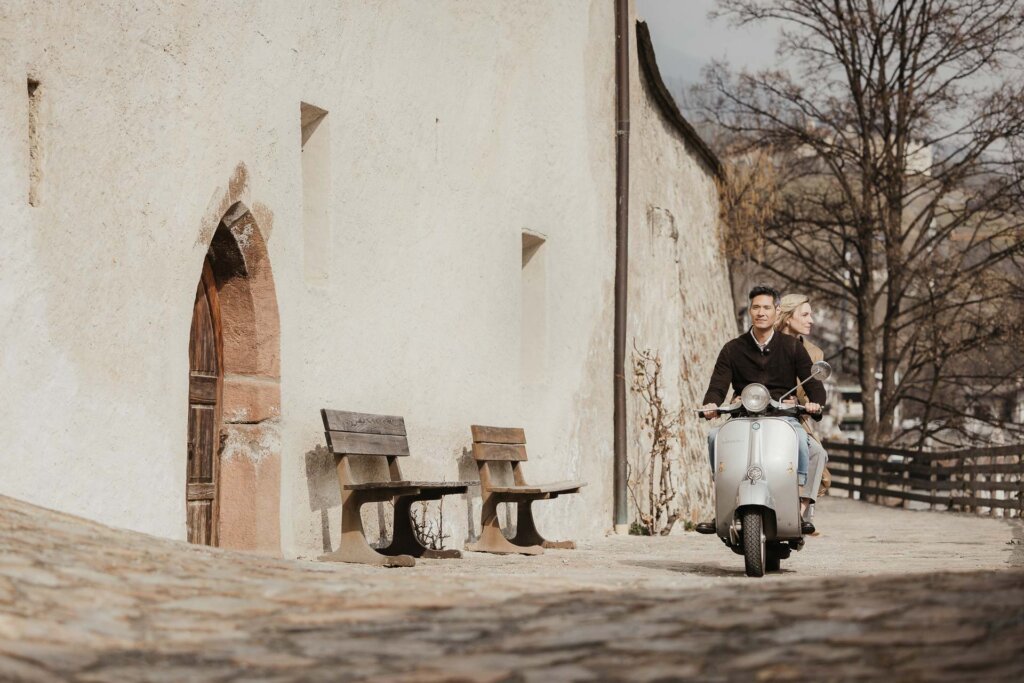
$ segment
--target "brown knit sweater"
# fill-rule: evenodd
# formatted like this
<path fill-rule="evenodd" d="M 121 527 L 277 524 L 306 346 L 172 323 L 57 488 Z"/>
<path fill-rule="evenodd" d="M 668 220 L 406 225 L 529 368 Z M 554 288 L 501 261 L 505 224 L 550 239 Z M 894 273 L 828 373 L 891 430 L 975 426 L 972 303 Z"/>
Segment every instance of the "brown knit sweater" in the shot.
<path fill-rule="evenodd" d="M 703 403 L 721 404 L 725 400 L 730 384 L 737 396 L 749 383 L 760 383 L 767 387 L 773 399 L 777 399 L 795 386 L 797 382 L 810 376 L 812 362 L 806 349 L 798 338 L 776 332 L 763 353 L 749 331 L 726 343 L 719 354 Z M 815 378 L 804 383 L 803 387 L 811 401 L 822 404 L 827 400 L 823 384 Z"/>

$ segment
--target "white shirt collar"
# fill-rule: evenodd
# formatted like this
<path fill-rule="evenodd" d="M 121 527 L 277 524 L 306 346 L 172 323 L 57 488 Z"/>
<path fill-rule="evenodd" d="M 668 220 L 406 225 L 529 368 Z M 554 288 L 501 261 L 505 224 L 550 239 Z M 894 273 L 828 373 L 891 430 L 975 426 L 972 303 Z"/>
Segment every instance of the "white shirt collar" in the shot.
<path fill-rule="evenodd" d="M 762 352 L 766 349 L 772 340 L 774 336 L 774 329 L 772 329 L 770 334 L 767 340 L 763 343 L 759 342 L 753 331 L 753 327 L 751 327 L 750 332 L 751 336 L 755 343 Z"/>

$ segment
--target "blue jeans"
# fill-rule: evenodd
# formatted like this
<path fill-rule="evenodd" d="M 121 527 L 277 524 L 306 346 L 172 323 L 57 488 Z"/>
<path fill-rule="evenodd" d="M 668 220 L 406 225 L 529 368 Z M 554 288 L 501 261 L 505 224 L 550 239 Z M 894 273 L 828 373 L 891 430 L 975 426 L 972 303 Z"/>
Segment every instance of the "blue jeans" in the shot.
<path fill-rule="evenodd" d="M 794 427 L 796 432 L 798 444 L 798 464 L 797 468 L 798 480 L 798 485 L 803 486 L 806 484 L 808 471 L 808 441 L 809 437 L 798 419 L 791 417 L 781 418 Z M 713 477 L 715 472 L 714 451 L 714 441 L 721 427 L 721 425 L 712 429 L 708 436 L 709 456 Z"/>

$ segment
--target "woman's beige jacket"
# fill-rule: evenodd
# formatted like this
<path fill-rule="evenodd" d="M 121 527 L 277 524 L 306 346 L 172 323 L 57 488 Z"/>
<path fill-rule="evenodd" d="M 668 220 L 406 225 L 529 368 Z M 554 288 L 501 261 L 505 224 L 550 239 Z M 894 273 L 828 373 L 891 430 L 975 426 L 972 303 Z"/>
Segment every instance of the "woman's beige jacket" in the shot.
<path fill-rule="evenodd" d="M 822 349 L 813 343 L 802 337 L 800 338 L 811 359 L 812 363 L 820 361 L 824 359 L 824 354 Z M 805 415 L 801 417 L 801 421 L 806 431 L 814 438 L 820 442 L 820 438 L 817 434 L 814 428 L 815 422 L 809 416 Z M 797 392 L 797 397 L 800 404 L 807 404 L 808 398 L 802 387 L 798 387 Z"/>

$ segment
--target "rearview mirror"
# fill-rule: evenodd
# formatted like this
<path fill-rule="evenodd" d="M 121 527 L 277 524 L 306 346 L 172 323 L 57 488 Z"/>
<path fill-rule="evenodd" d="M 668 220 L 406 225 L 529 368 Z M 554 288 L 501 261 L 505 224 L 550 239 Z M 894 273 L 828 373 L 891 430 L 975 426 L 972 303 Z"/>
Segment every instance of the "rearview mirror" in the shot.
<path fill-rule="evenodd" d="M 820 380 L 826 380 L 832 375 L 832 369 L 830 364 L 823 360 L 813 363 L 811 377 Z"/>

